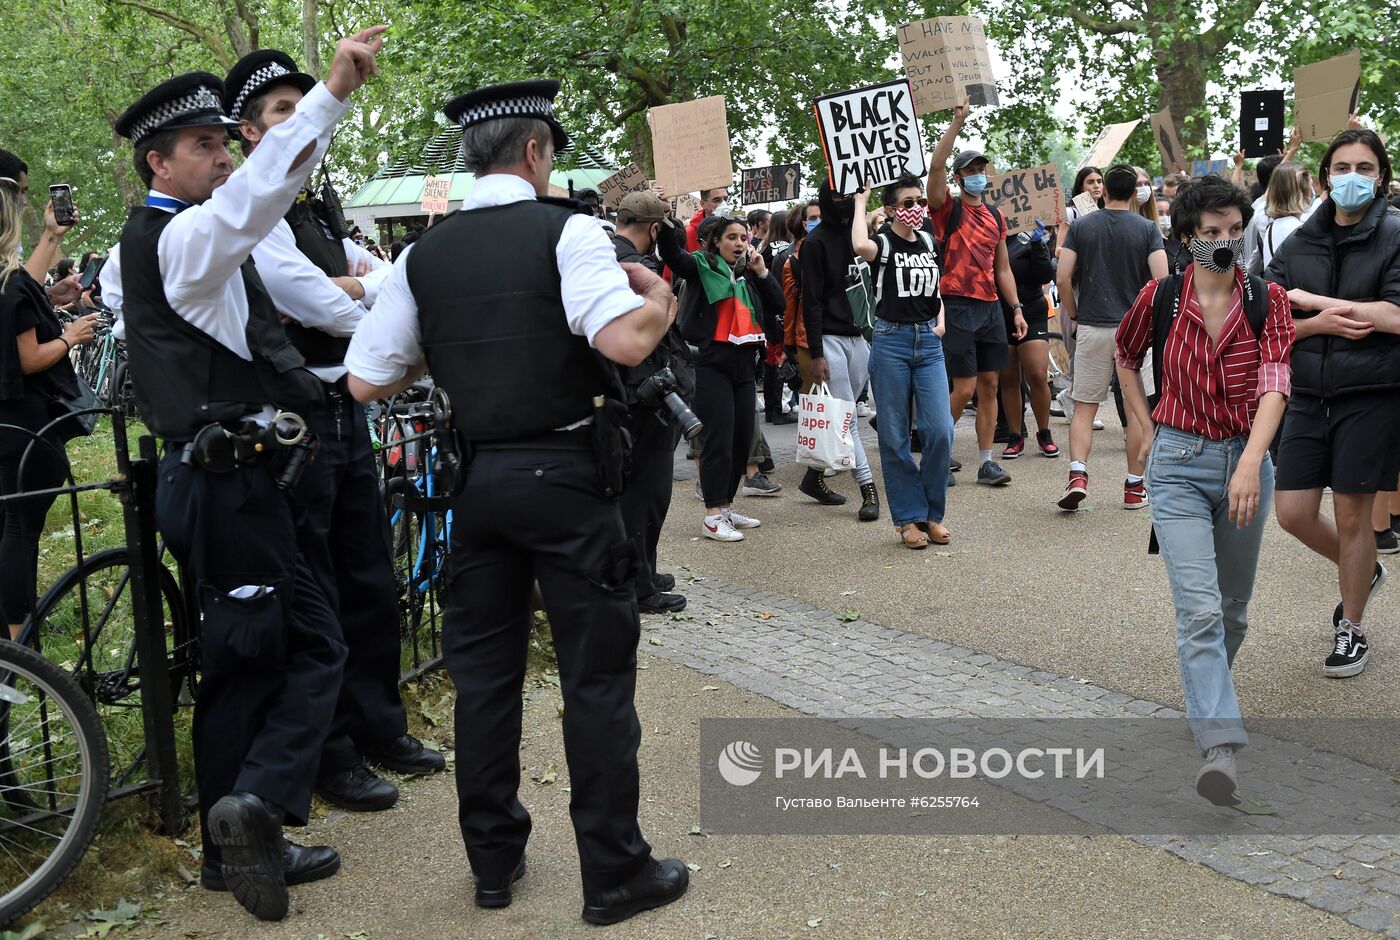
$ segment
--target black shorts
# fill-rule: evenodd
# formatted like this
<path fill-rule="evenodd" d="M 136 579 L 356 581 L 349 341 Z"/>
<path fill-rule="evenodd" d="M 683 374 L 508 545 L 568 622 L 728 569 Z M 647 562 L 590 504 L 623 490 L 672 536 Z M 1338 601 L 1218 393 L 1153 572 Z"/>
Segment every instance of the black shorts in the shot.
<path fill-rule="evenodd" d="M 973 377 L 980 372 L 999 372 L 1008 366 L 1009 352 L 1006 325 L 1001 313 L 999 301 L 988 301 L 953 296 L 943 298 L 945 317 L 945 334 L 943 338 L 943 348 L 949 377 L 955 379 Z"/>
<path fill-rule="evenodd" d="M 1048 323 L 1048 306 L 1042 301 L 1038 303 L 1026 305 L 1022 312 L 1028 328 L 1025 336 L 1018 341 L 1014 335 L 1014 310 L 1006 304 L 1002 304 L 1003 319 L 1009 346 L 1015 347 L 1031 341 L 1048 341 L 1049 336 Z"/>
<path fill-rule="evenodd" d="M 1354 393 L 1326 399 L 1295 392 L 1288 404 L 1277 463 L 1276 490 L 1310 490 L 1329 486 L 1338 494 L 1365 494 L 1395 490 L 1400 468 L 1400 390 Z"/>

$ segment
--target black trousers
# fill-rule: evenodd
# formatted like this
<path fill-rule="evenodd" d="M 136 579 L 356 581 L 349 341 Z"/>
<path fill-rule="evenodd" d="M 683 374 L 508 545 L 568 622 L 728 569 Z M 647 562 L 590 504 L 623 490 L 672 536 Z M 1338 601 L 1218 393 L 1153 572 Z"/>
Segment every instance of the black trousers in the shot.
<path fill-rule="evenodd" d="M 456 771 L 460 823 L 472 871 L 486 883 L 506 884 L 532 829 L 529 815 L 519 801 L 522 691 L 531 621 L 531 583 L 538 581 L 555 643 L 564 702 L 563 735 L 572 791 L 570 806 L 585 892 L 608 890 L 636 875 L 651 853 L 637 823 L 640 727 L 634 704 L 639 618 L 632 582 L 636 557 L 616 505 L 602 495 L 592 451 L 535 448 L 527 450 L 478 450 L 467 472 L 465 487 L 453 503 L 454 519 L 442 637 L 447 665 L 458 695 L 455 709 Z"/>
<path fill-rule="evenodd" d="M 46 515 L 57 497 L 51 495 L 8 500 L 0 504 L 0 623 L 22 623 L 32 612 L 36 597 L 38 550 L 45 529 Z M 0 428 L 0 496 L 60 487 L 66 483 L 66 467 L 61 444 L 56 438 L 38 440 L 17 431 Z M 19 480 L 19 471 L 27 447 L 31 452 L 24 466 L 24 480 Z"/>
<path fill-rule="evenodd" d="M 706 508 L 731 504 L 747 466 L 754 426 L 755 402 L 753 347 L 714 342 L 700 352 L 696 367 L 696 388 L 693 409 L 704 424 L 703 445 L 699 458 L 699 474 Z"/>
<path fill-rule="evenodd" d="M 367 424 L 362 407 L 344 392 L 329 395 L 329 406 L 308 417 L 308 427 L 321 443 L 315 458 L 304 472 L 295 493 L 298 547 L 319 581 L 332 610 L 336 612 L 348 652 L 335 713 L 324 747 L 319 770 L 322 778 L 349 769 L 362 761 L 362 749 L 374 749 L 407 733 L 407 718 L 398 687 L 400 671 L 400 623 L 388 520 L 379 487 Z"/>
<path fill-rule="evenodd" d="M 659 592 L 656 582 L 657 548 L 671 500 L 674 456 L 680 433 L 679 427 L 672 421 L 661 422 L 654 407 L 633 405 L 631 409 L 631 423 L 633 438 L 633 469 L 627 488 L 619 501 L 619 505 L 628 536 L 636 540 L 644 556 L 632 585 L 638 600 Z"/>
<path fill-rule="evenodd" d="M 231 792 L 250 792 L 283 808 L 288 824 L 305 825 L 323 743 L 333 714 L 346 654 L 338 623 L 315 576 L 298 551 L 291 502 L 260 463 L 221 474 L 183 463 L 175 450 L 161 462 L 156 521 L 171 551 L 193 575 L 203 613 L 200 651 L 202 676 L 193 716 L 194 759 L 205 858 L 217 864 L 221 852 L 208 836 L 207 815 L 214 802 Z"/>

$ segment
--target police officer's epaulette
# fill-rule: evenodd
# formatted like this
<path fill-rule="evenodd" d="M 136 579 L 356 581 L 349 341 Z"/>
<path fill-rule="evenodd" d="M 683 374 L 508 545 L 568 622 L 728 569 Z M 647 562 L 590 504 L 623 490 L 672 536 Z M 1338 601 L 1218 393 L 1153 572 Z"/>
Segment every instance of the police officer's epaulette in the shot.
<path fill-rule="evenodd" d="M 564 197 L 544 196 L 538 196 L 535 201 L 568 209 L 575 214 L 594 215 L 594 210 L 587 204 L 581 201 Z"/>

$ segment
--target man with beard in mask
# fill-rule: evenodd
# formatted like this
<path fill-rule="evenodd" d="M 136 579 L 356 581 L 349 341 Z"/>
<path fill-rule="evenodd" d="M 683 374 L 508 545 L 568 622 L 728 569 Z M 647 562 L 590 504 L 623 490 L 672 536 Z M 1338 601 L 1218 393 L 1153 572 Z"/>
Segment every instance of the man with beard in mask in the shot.
<path fill-rule="evenodd" d="M 854 254 L 851 239 L 851 224 L 865 225 L 865 218 L 855 219 L 855 199 L 835 193 L 829 181 L 823 181 L 818 193 L 822 222 L 806 237 L 800 258 L 802 289 L 802 311 L 815 383 L 828 383 L 833 397 L 854 403 L 868 377 L 869 346 L 861 332 L 868 323 L 857 323 L 847 291 L 868 276 L 868 264 Z M 852 428 L 855 462 L 854 476 L 861 489 L 862 504 L 857 517 L 862 521 L 873 521 L 879 518 L 879 501 L 871 470 L 863 447 L 857 422 Z M 805 494 L 824 504 L 831 504 L 826 478 L 820 469 L 809 467 L 799 488 Z"/>
<path fill-rule="evenodd" d="M 1298 328 L 1293 355 L 1293 394 L 1286 414 L 1278 464 L 1276 509 L 1280 524 L 1309 548 L 1337 564 L 1342 600 L 1333 611 L 1334 641 L 1324 665 L 1324 676 L 1339 678 L 1359 675 L 1369 658 L 1369 643 L 1361 628 L 1362 617 L 1387 575 L 1376 559 L 1371 513 L 1377 491 L 1394 491 L 1400 469 L 1400 245 L 1400 214 L 1388 206 L 1384 197 L 1394 173 L 1382 139 L 1368 129 L 1349 129 L 1336 136 L 1321 160 L 1318 179 L 1329 197 L 1278 249 L 1264 277 L 1287 288 Z M 1321 513 L 1323 489 L 1333 489 L 1334 521 Z"/>

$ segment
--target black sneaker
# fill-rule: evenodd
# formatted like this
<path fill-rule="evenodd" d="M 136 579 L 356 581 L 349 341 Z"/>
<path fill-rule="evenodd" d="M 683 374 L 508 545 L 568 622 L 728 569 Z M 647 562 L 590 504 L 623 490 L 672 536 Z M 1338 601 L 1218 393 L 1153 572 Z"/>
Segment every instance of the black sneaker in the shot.
<path fill-rule="evenodd" d="M 1338 630 L 1335 637 L 1335 644 L 1332 652 L 1325 661 L 1324 676 L 1332 678 L 1342 678 L 1356 676 L 1362 672 L 1369 657 L 1369 645 L 1364 635 L 1352 625 L 1344 621 L 1344 625 L 1350 628 Z"/>
<path fill-rule="evenodd" d="M 993 461 L 989 460 L 984 462 L 978 472 L 977 479 L 977 484 L 992 486 L 1002 486 L 1011 483 L 1011 475 Z"/>
<path fill-rule="evenodd" d="M 1368 594 L 1366 608 L 1370 608 L 1372 602 L 1387 579 L 1387 570 L 1377 561 Z M 1343 603 L 1339 602 L 1335 607 L 1332 619 L 1334 630 L 1339 630 L 1343 615 Z"/>
<path fill-rule="evenodd" d="M 1374 532 L 1377 554 L 1393 554 L 1400 553 L 1400 540 L 1392 529 Z"/>
<path fill-rule="evenodd" d="M 672 593 L 660 592 L 638 600 L 640 613 L 651 614 L 678 613 L 685 609 L 688 600 L 684 595 Z"/>
<path fill-rule="evenodd" d="M 950 458 L 950 463 L 949 470 L 953 473 L 959 472 L 963 467 L 961 461 L 955 458 Z"/>

